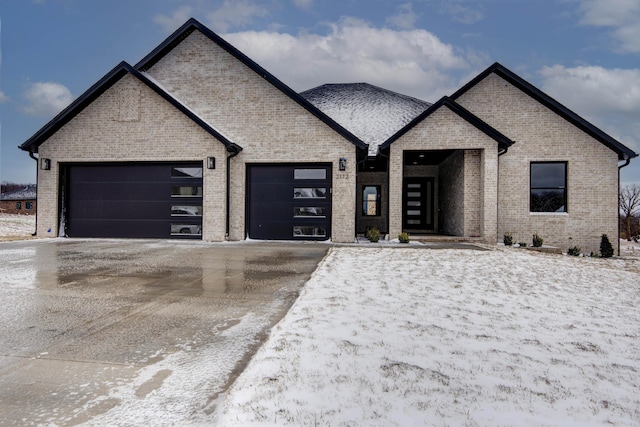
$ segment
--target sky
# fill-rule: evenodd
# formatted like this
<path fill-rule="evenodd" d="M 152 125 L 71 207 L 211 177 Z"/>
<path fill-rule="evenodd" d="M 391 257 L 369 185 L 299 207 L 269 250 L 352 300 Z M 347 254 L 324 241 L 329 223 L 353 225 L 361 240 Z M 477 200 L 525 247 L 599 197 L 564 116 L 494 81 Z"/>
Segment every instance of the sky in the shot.
<path fill-rule="evenodd" d="M 220 35 L 296 91 L 302 91 L 327 83 L 365 82 L 431 102 L 452 93 L 496 60 L 640 154 L 640 0 L 629 0 L 211 0 L 0 0 L 0 180 L 35 184 L 36 164 L 19 146 L 121 61 L 135 64 L 192 16 Z M 621 184 L 640 183 L 640 157 L 621 172 Z"/>

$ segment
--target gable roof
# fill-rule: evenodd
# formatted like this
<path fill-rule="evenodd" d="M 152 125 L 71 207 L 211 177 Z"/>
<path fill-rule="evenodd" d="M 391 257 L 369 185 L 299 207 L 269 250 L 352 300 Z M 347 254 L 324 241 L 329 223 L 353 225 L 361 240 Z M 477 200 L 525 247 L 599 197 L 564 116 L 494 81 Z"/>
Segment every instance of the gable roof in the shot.
<path fill-rule="evenodd" d="M 127 74 L 131 74 L 146 85 L 226 146 L 228 151 L 242 150 L 241 148 L 226 137 L 149 78 L 135 69 L 130 65 L 123 61 L 114 68 L 62 111 L 24 143 L 19 146 L 20 149 L 34 153 L 38 152 L 38 147 L 107 90 Z"/>
<path fill-rule="evenodd" d="M 260 76 L 319 119 L 343 137 L 358 147 L 362 148 L 366 148 L 367 144 L 361 140 L 311 103 L 247 56 L 194 18 L 190 19 L 145 57 L 135 65 L 135 68 L 141 71 L 146 71 L 159 61 L 192 33 L 197 30 Z"/>
<path fill-rule="evenodd" d="M 449 97 L 445 96 L 422 113 L 401 129 L 381 145 L 380 148 L 386 148 L 406 133 L 411 129 L 441 108 L 446 107 L 463 119 L 496 141 L 500 149 L 506 149 L 515 143 L 515 142 L 476 116 Z"/>
<path fill-rule="evenodd" d="M 338 123 L 353 133 L 361 140 L 369 145 L 369 156 L 375 156 L 379 146 L 413 119 L 429 107 L 431 103 L 365 83 L 352 83 L 350 84 L 327 84 L 299 93 L 303 97 Z"/>
<path fill-rule="evenodd" d="M 574 125 L 618 154 L 619 160 L 627 160 L 638 156 L 638 154 L 583 118 L 514 73 L 499 63 L 497 61 L 453 94 L 451 98 L 455 100 L 472 88 L 489 75 L 494 73 L 502 78 Z"/>

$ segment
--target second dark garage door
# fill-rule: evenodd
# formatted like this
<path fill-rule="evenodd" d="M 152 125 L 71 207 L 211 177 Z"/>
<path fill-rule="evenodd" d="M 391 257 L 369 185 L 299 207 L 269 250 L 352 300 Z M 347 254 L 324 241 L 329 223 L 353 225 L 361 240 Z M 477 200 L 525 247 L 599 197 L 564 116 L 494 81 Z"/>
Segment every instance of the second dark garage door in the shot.
<path fill-rule="evenodd" d="M 247 207 L 248 237 L 254 239 L 283 240 L 328 240 L 331 236 L 331 187 L 332 173 L 331 164 L 271 164 L 267 165 L 247 165 Z"/>
<path fill-rule="evenodd" d="M 66 234 L 70 237 L 173 238 L 201 238 L 203 207 L 203 196 L 202 162 L 188 162 L 184 163 L 134 163 L 112 164 L 73 164 L 64 166 L 62 176 L 64 189 L 63 200 L 66 210 L 61 214 L 66 224 Z"/>

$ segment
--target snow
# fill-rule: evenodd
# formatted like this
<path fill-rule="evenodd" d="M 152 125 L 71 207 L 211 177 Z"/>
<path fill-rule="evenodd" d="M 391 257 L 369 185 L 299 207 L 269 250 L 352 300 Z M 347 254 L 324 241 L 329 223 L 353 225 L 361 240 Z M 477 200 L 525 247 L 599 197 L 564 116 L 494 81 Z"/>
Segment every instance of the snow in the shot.
<path fill-rule="evenodd" d="M 377 147 L 401 129 L 412 120 L 426 110 L 431 104 L 421 100 L 364 83 L 354 83 L 352 84 L 326 84 L 300 93 L 300 95 L 336 122 L 348 130 L 369 146 L 369 155 L 374 157 L 377 153 Z"/>
<path fill-rule="evenodd" d="M 344 247 L 331 249 L 287 315 L 274 329 L 266 342 L 228 392 L 216 414 L 218 426 L 263 425 L 400 425 L 460 425 L 631 426 L 640 424 L 640 309 L 640 260 L 631 258 L 603 259 L 552 255 L 510 248 L 487 251 Z"/>
<path fill-rule="evenodd" d="M 35 230 L 35 215 L 4 214 L 0 213 L 0 238 L 5 237 L 31 237 L 31 235 Z"/>

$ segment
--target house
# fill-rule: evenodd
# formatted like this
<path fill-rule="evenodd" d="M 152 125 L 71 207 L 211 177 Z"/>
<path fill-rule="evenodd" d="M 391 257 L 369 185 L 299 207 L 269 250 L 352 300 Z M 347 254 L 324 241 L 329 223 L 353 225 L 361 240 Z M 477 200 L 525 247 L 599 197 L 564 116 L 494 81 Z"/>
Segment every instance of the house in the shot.
<path fill-rule="evenodd" d="M 0 213 L 22 214 L 31 215 L 36 213 L 36 185 L 28 185 L 21 189 L 10 191 L 0 194 Z"/>
<path fill-rule="evenodd" d="M 120 63 L 69 106 L 19 147 L 40 159 L 38 236 L 192 238 L 212 241 L 254 239 L 323 240 L 352 243 L 356 235 L 374 226 L 393 238 L 400 232 L 474 237 L 493 244 L 509 231 L 517 241 L 530 241 L 533 233 L 562 248 L 578 245 L 585 251 L 597 250 L 601 234 L 617 235 L 617 200 L 619 169 L 638 155 L 498 63 L 491 66 L 456 92 L 432 104 L 367 84 L 324 85 L 299 94 L 200 23 L 192 18 L 134 66 Z"/>

